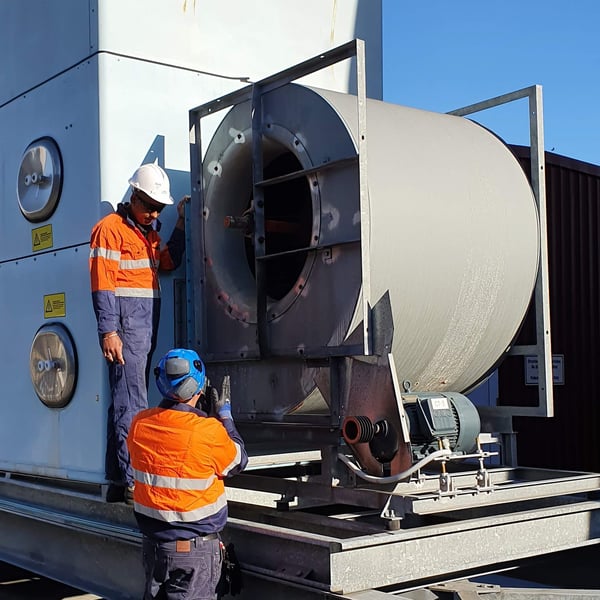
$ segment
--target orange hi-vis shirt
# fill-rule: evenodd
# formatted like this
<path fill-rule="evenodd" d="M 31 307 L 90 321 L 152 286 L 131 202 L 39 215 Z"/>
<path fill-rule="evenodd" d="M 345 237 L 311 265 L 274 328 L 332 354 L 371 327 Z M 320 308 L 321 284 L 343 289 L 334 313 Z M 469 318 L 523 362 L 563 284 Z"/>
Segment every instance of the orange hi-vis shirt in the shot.
<path fill-rule="evenodd" d="M 134 507 L 135 512 L 160 521 L 189 523 L 201 521 L 215 522 L 219 531 L 224 525 L 227 503 L 223 478 L 239 471 L 245 467 L 247 456 L 240 438 L 239 443 L 232 438 L 222 423 L 216 418 L 203 416 L 196 409 L 182 410 L 176 405 L 172 408 L 158 407 L 145 410 L 135 415 L 128 437 L 128 445 L 135 478 Z"/>
<path fill-rule="evenodd" d="M 152 228 L 146 236 L 130 221 L 118 213 L 112 213 L 98 222 L 92 231 L 90 246 L 90 268 L 92 292 L 111 292 L 118 297 L 158 298 L 160 294 L 158 270 L 171 270 L 175 267 L 167 247 L 160 251 L 161 240 L 157 231 Z"/>

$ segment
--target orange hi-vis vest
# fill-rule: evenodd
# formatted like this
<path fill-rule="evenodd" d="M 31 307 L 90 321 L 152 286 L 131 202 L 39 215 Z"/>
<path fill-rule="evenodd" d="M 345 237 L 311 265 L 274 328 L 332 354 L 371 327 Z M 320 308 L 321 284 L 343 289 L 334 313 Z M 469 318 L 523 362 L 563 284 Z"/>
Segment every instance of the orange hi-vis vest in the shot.
<path fill-rule="evenodd" d="M 161 241 L 158 233 L 153 228 L 146 237 L 127 219 L 116 212 L 105 217 L 93 228 L 91 237 L 90 266 L 92 292 L 105 291 L 113 292 L 117 297 L 158 298 L 160 294 L 157 270 L 172 270 L 174 266 L 167 248 L 160 250 Z"/>
<path fill-rule="evenodd" d="M 170 522 L 195 522 L 211 518 L 227 506 L 223 477 L 241 464 L 243 451 L 240 445 L 230 438 L 225 428 L 217 418 L 200 416 L 196 413 L 157 407 L 142 411 L 134 417 L 128 437 L 129 452 L 135 478 L 134 511 L 158 520 Z"/>

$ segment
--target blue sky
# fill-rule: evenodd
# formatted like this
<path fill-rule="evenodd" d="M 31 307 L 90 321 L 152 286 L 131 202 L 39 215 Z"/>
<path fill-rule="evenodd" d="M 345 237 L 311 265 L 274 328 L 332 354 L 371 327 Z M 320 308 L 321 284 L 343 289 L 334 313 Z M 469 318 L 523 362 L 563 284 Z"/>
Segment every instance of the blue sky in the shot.
<path fill-rule="evenodd" d="M 536 84 L 543 85 L 545 150 L 600 165 L 600 0 L 383 0 L 383 36 L 384 100 L 423 109 L 444 112 Z M 529 145 L 527 100 L 519 101 L 478 114 L 474 118 L 494 131 L 509 143 Z"/>

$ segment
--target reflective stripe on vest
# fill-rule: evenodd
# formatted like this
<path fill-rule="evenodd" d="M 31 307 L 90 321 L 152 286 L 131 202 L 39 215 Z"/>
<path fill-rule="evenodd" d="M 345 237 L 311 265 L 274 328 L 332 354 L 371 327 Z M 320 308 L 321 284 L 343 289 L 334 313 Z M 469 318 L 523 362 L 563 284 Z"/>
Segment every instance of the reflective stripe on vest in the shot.
<path fill-rule="evenodd" d="M 216 479 L 215 475 L 211 475 L 208 479 L 197 479 L 170 477 L 148 473 L 134 469 L 134 474 L 136 481 L 149 486 L 183 490 L 205 490 L 209 488 Z"/>
<path fill-rule="evenodd" d="M 122 270 L 132 270 L 146 268 L 151 268 L 156 269 L 157 267 L 147 258 L 143 259 L 133 260 L 123 260 L 119 262 L 119 268 Z"/>
<path fill-rule="evenodd" d="M 90 250 L 90 254 L 89 259 L 99 258 L 103 258 L 115 261 L 119 261 L 121 255 L 120 251 L 107 249 L 105 248 L 98 247 Z"/>
<path fill-rule="evenodd" d="M 237 442 L 234 443 L 236 450 L 236 454 L 234 458 L 231 462 L 223 471 L 223 475 L 227 475 L 231 470 L 240 464 L 241 460 L 242 453 L 241 448 Z"/>
<path fill-rule="evenodd" d="M 160 298 L 160 289 L 138 288 L 132 288 L 116 287 L 114 291 L 115 296 L 122 297 L 154 298 Z"/>
<path fill-rule="evenodd" d="M 154 509 L 135 502 L 134 503 L 134 510 L 149 517 L 163 521 L 172 522 L 193 522 L 204 519 L 218 513 L 221 510 L 227 505 L 227 498 L 224 492 L 216 501 L 208 505 L 203 506 L 193 510 L 184 512 L 180 511 L 164 510 Z"/>

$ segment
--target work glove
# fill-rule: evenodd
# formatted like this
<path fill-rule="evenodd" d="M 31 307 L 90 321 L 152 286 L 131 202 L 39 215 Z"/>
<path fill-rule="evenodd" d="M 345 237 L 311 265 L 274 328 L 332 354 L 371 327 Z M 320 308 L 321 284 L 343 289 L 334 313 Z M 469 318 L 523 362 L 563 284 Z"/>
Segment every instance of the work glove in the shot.
<path fill-rule="evenodd" d="M 230 396 L 230 376 L 225 374 L 221 388 L 221 395 L 212 401 L 213 411 L 221 420 L 229 418 L 232 419 Z"/>
<path fill-rule="evenodd" d="M 214 409 L 215 404 L 218 402 L 219 398 L 218 390 L 213 386 L 208 383 L 205 390 L 201 395 L 199 400 L 197 403 L 197 407 L 204 411 L 209 415 L 216 416 Z"/>

